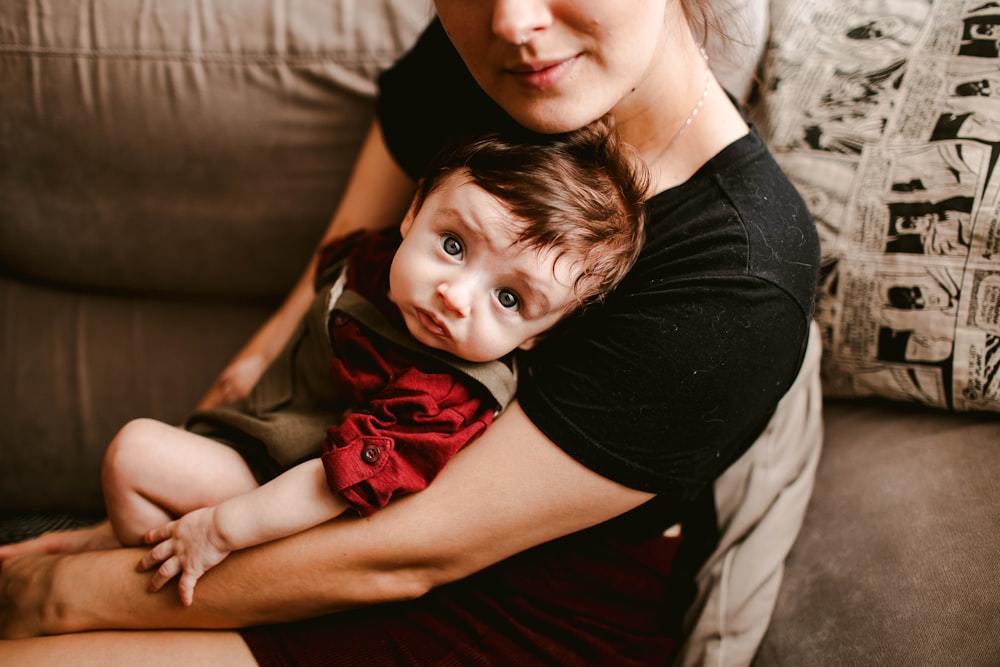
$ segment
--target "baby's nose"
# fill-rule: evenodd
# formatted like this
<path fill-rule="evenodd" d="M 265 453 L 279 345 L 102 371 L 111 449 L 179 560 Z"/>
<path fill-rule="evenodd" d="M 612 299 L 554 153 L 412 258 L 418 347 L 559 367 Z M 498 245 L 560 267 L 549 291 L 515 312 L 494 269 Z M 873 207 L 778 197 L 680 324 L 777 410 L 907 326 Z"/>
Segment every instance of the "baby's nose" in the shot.
<path fill-rule="evenodd" d="M 438 286 L 437 291 L 447 308 L 456 315 L 463 318 L 468 316 L 471 310 L 467 291 L 455 284 L 442 283 Z"/>

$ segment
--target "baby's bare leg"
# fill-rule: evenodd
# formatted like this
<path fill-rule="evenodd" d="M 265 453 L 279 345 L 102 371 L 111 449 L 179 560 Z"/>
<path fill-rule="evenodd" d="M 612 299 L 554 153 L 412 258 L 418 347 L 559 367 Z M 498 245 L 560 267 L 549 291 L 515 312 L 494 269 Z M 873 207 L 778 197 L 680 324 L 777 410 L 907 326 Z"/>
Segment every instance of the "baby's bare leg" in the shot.
<path fill-rule="evenodd" d="M 217 503 L 229 497 L 255 489 L 257 485 L 241 457 L 229 448 L 207 439 L 152 420 L 137 420 L 124 427 L 109 447 L 103 475 L 109 513 L 121 526 L 117 537 L 109 520 L 86 528 L 52 532 L 17 543 L 0 546 L 0 561 L 23 554 L 71 553 L 116 547 L 126 540 L 130 544 L 140 543 L 145 530 L 140 530 L 146 523 L 150 529 L 195 508 Z M 136 466 L 139 472 L 130 472 Z"/>
<path fill-rule="evenodd" d="M 126 424 L 114 439 L 106 452 L 102 472 L 102 482 L 109 518 L 117 538 L 125 545 L 141 544 L 147 531 L 194 509 L 216 504 L 226 499 L 256 489 L 258 484 L 242 457 L 233 449 L 212 440 L 154 420 L 139 419 Z"/>

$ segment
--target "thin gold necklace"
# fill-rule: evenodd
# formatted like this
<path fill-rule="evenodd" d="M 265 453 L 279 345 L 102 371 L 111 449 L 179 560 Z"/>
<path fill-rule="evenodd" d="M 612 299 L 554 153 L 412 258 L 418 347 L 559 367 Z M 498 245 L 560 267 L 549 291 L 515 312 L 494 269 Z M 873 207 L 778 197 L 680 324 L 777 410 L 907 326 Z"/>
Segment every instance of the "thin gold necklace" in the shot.
<path fill-rule="evenodd" d="M 711 84 L 711 74 L 709 62 L 709 57 L 704 46 L 698 46 L 704 62 L 705 85 L 702 94 L 692 110 L 684 122 L 677 130 L 670 140 L 657 156 L 655 161 L 658 162 L 670 149 L 679 138 L 688 128 L 691 125 L 703 106 L 709 93 Z"/>

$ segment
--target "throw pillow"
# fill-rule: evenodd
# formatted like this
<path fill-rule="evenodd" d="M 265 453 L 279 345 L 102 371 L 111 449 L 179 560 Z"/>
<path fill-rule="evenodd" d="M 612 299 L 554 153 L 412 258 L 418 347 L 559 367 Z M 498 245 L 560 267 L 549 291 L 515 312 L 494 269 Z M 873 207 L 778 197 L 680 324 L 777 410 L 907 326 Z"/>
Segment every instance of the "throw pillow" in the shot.
<path fill-rule="evenodd" d="M 1000 401 L 1000 183 L 992 177 L 1000 135 L 1000 2 L 959 0 L 773 0 L 772 33 L 764 64 L 762 96 L 752 112 L 778 159 L 810 205 L 822 238 L 823 266 L 816 316 L 824 337 L 823 381 L 826 395 L 844 397 L 876 396 L 956 410 L 999 410 Z"/>

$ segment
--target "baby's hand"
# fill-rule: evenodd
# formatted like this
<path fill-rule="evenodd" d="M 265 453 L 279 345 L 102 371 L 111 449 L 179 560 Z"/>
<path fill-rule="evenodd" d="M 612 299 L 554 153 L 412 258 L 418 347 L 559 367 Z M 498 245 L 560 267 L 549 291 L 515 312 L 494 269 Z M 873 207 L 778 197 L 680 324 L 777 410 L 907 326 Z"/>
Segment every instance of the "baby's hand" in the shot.
<path fill-rule="evenodd" d="M 199 578 L 210 569 L 226 558 L 231 551 L 226 548 L 216 529 L 214 520 L 215 508 L 209 507 L 193 511 L 176 520 L 148 532 L 145 536 L 146 544 L 157 544 L 140 560 L 139 569 L 146 572 L 162 562 L 150 581 L 150 591 L 158 591 L 170 580 L 180 573 L 179 588 L 181 601 L 187 607 L 193 603 L 194 589 Z"/>

